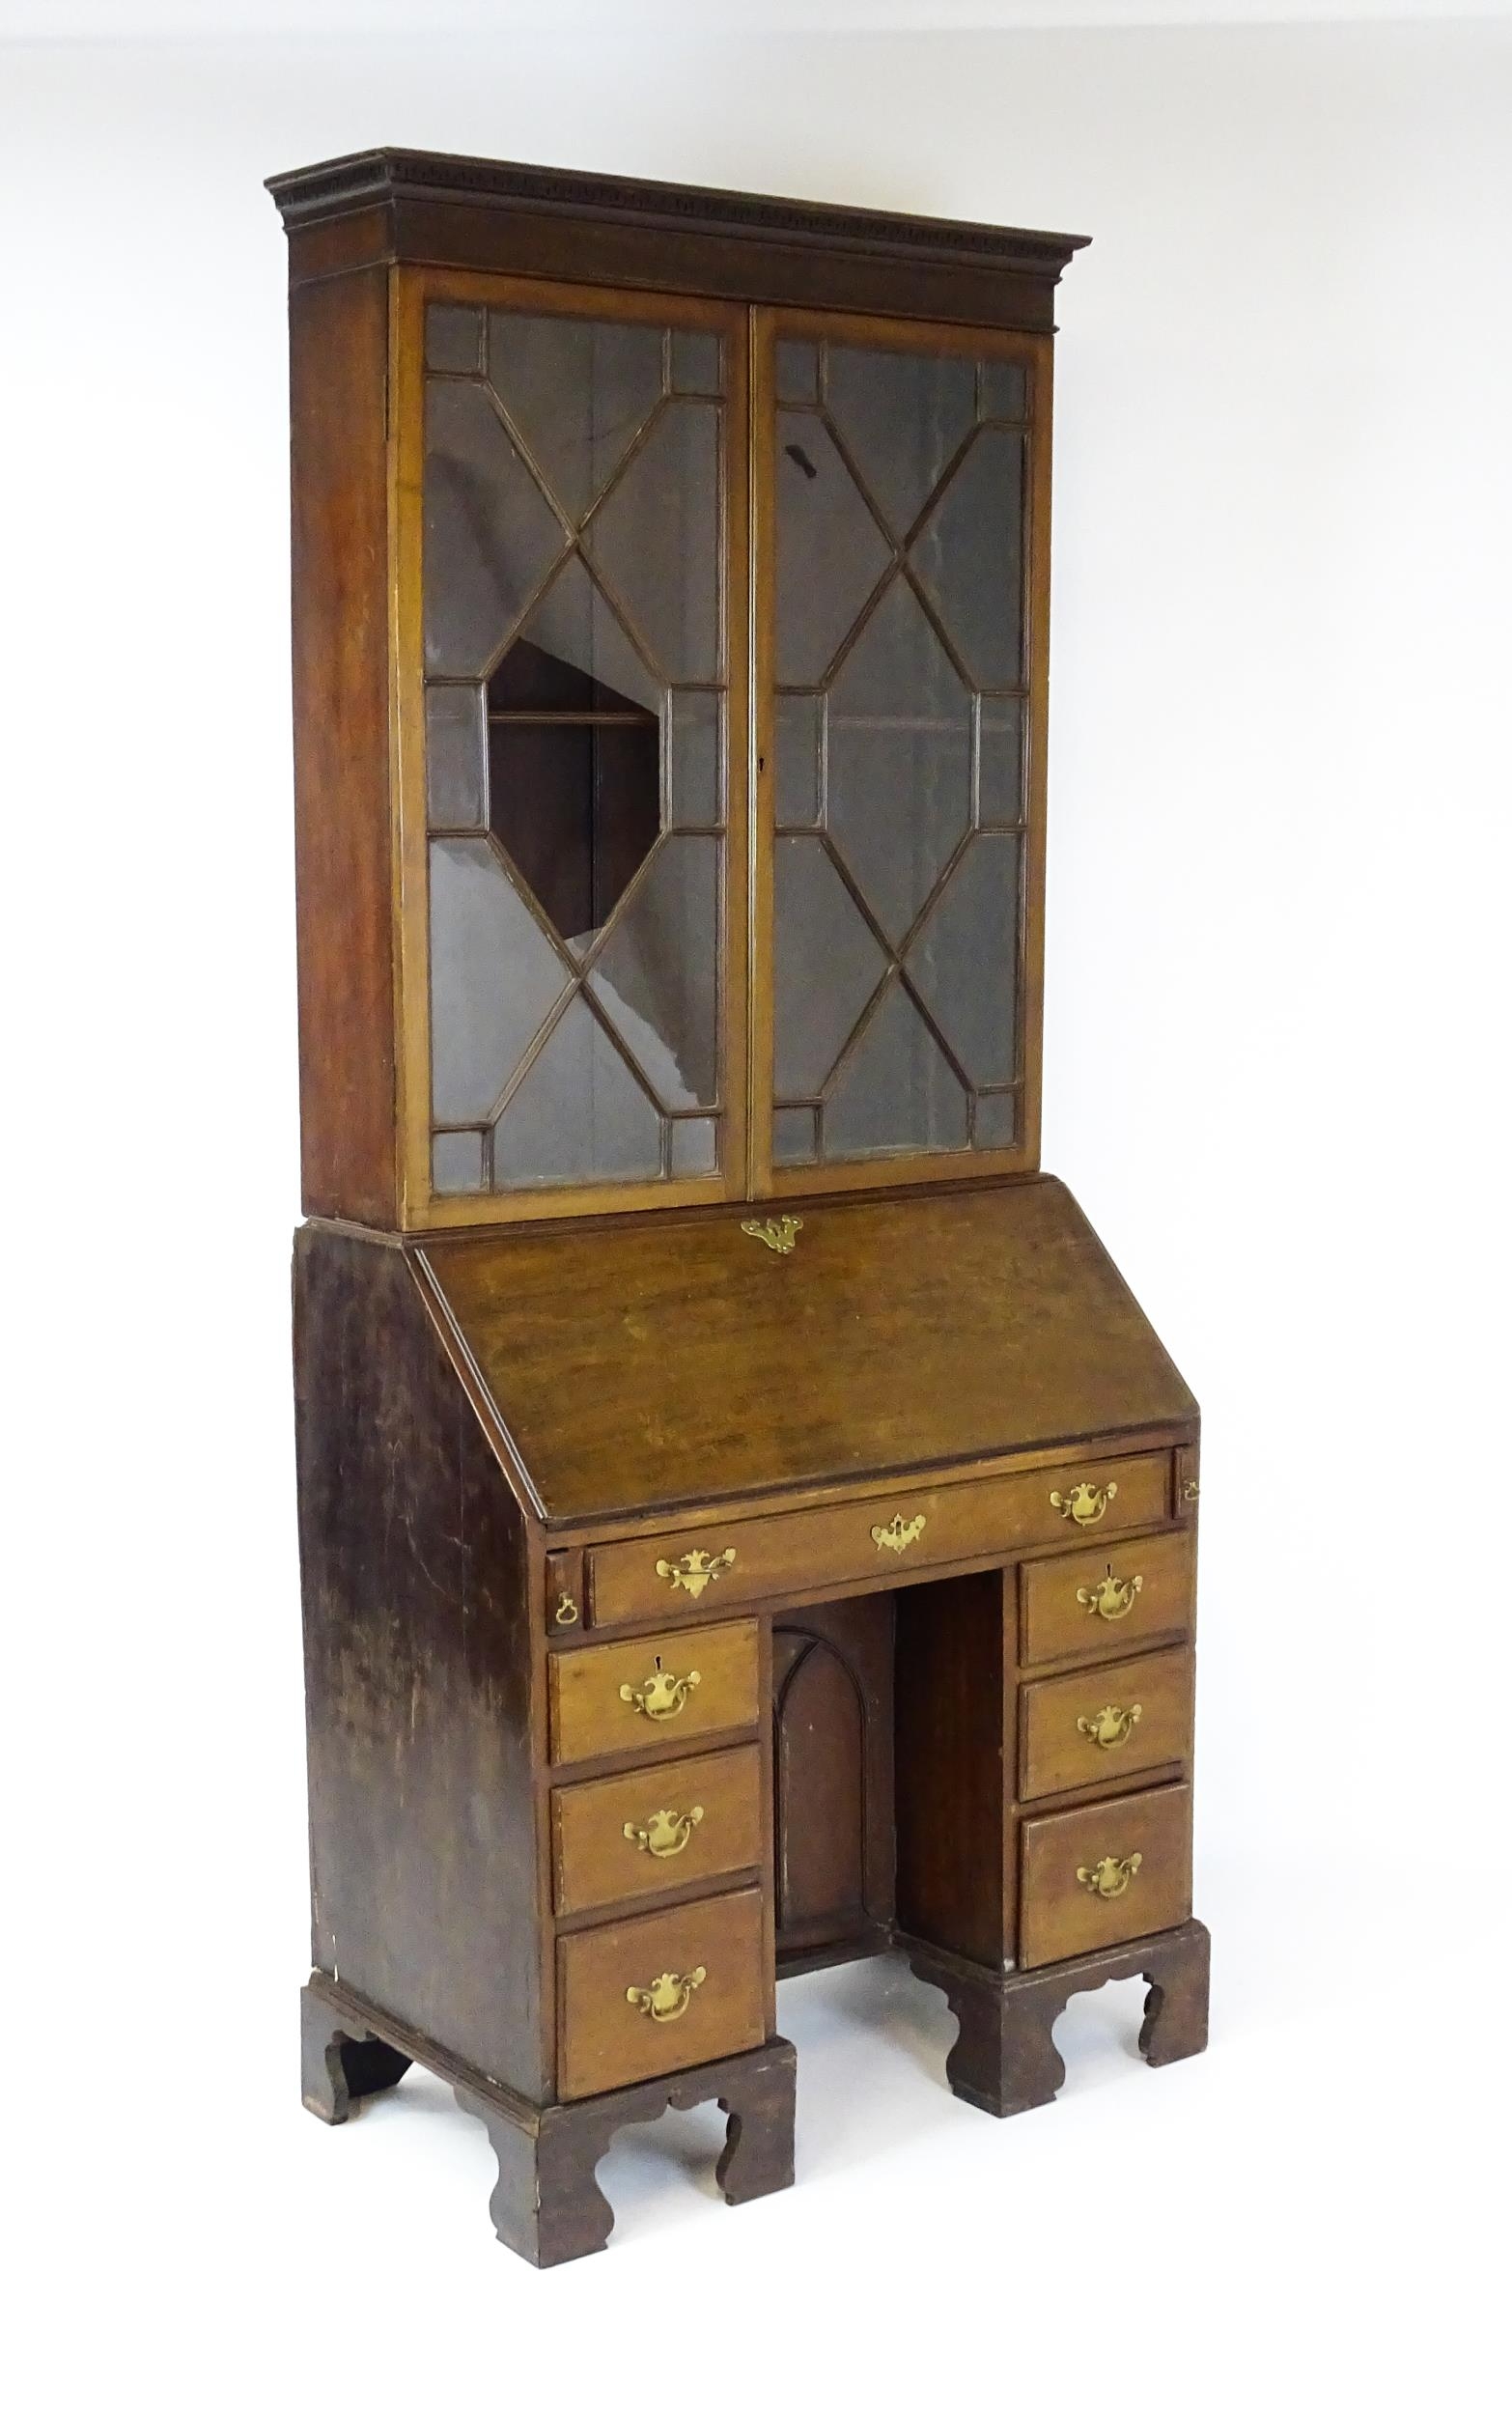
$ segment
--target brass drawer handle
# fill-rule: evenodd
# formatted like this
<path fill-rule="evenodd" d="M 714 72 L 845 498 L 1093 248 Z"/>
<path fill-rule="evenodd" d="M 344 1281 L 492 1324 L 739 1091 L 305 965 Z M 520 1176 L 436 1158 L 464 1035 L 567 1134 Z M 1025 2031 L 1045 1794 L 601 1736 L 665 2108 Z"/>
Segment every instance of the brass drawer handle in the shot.
<path fill-rule="evenodd" d="M 1142 1705 L 1134 1703 L 1127 1707 L 1106 1705 L 1093 1716 L 1082 1716 L 1078 1719 L 1078 1730 L 1103 1750 L 1114 1750 L 1127 1742 L 1142 1714 Z"/>
<path fill-rule="evenodd" d="M 619 1690 L 620 1699 L 652 1721 L 668 1721 L 681 1713 L 690 1693 L 701 1681 L 700 1671 L 692 1670 L 685 1677 L 664 1670 L 658 1657 L 653 1674 L 638 1685 L 622 1684 Z"/>
<path fill-rule="evenodd" d="M 921 1512 L 906 1522 L 898 1511 L 886 1527 L 875 1525 L 870 1529 L 872 1541 L 880 1549 L 886 1549 L 899 1556 L 923 1533 L 926 1524 L 926 1517 Z"/>
<path fill-rule="evenodd" d="M 1142 1855 L 1136 1852 L 1122 1858 L 1107 1856 L 1091 1867 L 1078 1867 L 1077 1871 L 1078 1882 L 1088 1892 L 1105 1900 L 1116 1898 L 1124 1893 L 1141 1867 Z"/>
<path fill-rule="evenodd" d="M 656 1563 L 656 1574 L 670 1583 L 674 1590 L 682 1587 L 696 1601 L 710 1584 L 716 1581 L 724 1571 L 735 1563 L 736 1554 L 734 1548 L 727 1548 L 723 1553 L 712 1556 L 704 1550 L 692 1549 L 675 1563 L 659 1558 Z"/>
<path fill-rule="evenodd" d="M 659 2024 L 679 2019 L 687 2009 L 694 1990 L 706 1980 L 707 1971 L 701 1964 L 684 1976 L 663 1972 L 647 1987 L 630 1986 L 626 1991 L 626 2002 Z"/>
<path fill-rule="evenodd" d="M 633 1822 L 625 1822 L 622 1833 L 626 1839 L 656 1859 L 675 1858 L 686 1848 L 694 1829 L 705 1815 L 702 1806 L 694 1805 L 686 1812 L 658 1810 L 652 1813 L 645 1827 L 637 1827 Z"/>
<path fill-rule="evenodd" d="M 1117 1496 L 1118 1486 L 1115 1480 L 1104 1486 L 1096 1486 L 1088 1482 L 1078 1482 L 1065 1494 L 1053 1490 L 1049 1497 L 1050 1505 L 1058 1510 L 1063 1518 L 1082 1527 L 1092 1526 L 1102 1518 L 1108 1504 Z"/>
<path fill-rule="evenodd" d="M 1116 1622 L 1131 1613 L 1144 1581 L 1141 1574 L 1123 1580 L 1114 1578 L 1110 1566 L 1104 1578 L 1091 1587 L 1078 1587 L 1076 1596 L 1078 1605 L 1108 1622 Z"/>

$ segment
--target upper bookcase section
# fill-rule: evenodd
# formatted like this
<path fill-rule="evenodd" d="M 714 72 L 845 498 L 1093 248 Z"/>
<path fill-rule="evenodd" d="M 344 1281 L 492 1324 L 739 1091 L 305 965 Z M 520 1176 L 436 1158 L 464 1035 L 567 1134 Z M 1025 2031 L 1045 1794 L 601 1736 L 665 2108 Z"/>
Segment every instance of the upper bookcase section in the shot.
<path fill-rule="evenodd" d="M 305 1209 L 403 1231 L 1026 1172 L 1038 1165 L 1052 287 L 1077 239 L 384 151 L 271 180 L 290 232 L 295 752 Z"/>

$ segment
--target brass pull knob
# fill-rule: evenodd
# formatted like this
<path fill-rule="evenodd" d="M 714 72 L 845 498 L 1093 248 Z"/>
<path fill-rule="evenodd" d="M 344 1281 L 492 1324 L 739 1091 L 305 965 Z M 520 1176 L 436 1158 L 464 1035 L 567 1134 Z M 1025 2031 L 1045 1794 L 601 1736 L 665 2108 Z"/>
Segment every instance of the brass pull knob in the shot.
<path fill-rule="evenodd" d="M 1053 1490 L 1049 1497 L 1050 1505 L 1059 1510 L 1063 1518 L 1082 1527 L 1093 1525 L 1101 1519 L 1109 1503 L 1117 1495 L 1118 1485 L 1114 1480 L 1101 1487 L 1085 1482 L 1078 1483 L 1065 1494 Z"/>
<path fill-rule="evenodd" d="M 1091 1867 L 1078 1867 L 1077 1872 L 1078 1883 L 1100 1899 L 1113 1899 L 1122 1895 L 1141 1867 L 1142 1856 L 1137 1852 L 1122 1858 L 1107 1856 Z"/>
<path fill-rule="evenodd" d="M 1091 1587 L 1078 1587 L 1076 1597 L 1079 1606 L 1109 1622 L 1116 1622 L 1131 1613 L 1144 1581 L 1141 1574 L 1123 1580 L 1116 1579 L 1109 1567 L 1104 1578 Z"/>
<path fill-rule="evenodd" d="M 626 1991 L 626 2003 L 660 2024 L 678 2019 L 686 2011 L 693 1993 L 706 1979 L 707 1970 L 701 1965 L 682 1977 L 670 1972 L 661 1973 L 648 1987 L 629 1987 Z"/>
<path fill-rule="evenodd" d="M 684 1677 L 663 1669 L 658 1658 L 652 1675 L 637 1685 L 622 1684 L 619 1690 L 620 1698 L 652 1721 L 668 1721 L 681 1713 L 690 1693 L 701 1681 L 700 1671 L 692 1670 Z"/>
<path fill-rule="evenodd" d="M 761 1242 L 775 1254 L 789 1255 L 795 1251 L 798 1233 L 802 1229 L 802 1218 L 787 1215 L 771 1218 L 742 1220 L 741 1232 Z"/>
<path fill-rule="evenodd" d="M 685 1849 L 694 1829 L 702 1820 L 704 1813 L 702 1806 L 695 1806 L 684 1812 L 659 1810 L 652 1813 L 645 1828 L 627 1821 L 623 1828 L 624 1838 L 658 1860 L 675 1857 Z"/>
<path fill-rule="evenodd" d="M 872 1541 L 880 1549 L 886 1549 L 899 1556 L 921 1535 L 925 1529 L 926 1519 L 923 1514 L 917 1514 L 906 1523 L 899 1511 L 885 1527 L 874 1525 L 870 1530 Z"/>
<path fill-rule="evenodd" d="M 690 1551 L 675 1563 L 659 1558 L 656 1563 L 656 1574 L 671 1583 L 673 1590 L 683 1588 L 695 1600 L 736 1561 L 735 1548 L 728 1548 L 717 1556 L 699 1549 Z"/>
<path fill-rule="evenodd" d="M 1103 1750 L 1113 1750 L 1127 1742 L 1142 1713 L 1142 1705 L 1134 1703 L 1126 1708 L 1107 1704 L 1093 1716 L 1082 1716 L 1078 1719 L 1078 1730 Z"/>

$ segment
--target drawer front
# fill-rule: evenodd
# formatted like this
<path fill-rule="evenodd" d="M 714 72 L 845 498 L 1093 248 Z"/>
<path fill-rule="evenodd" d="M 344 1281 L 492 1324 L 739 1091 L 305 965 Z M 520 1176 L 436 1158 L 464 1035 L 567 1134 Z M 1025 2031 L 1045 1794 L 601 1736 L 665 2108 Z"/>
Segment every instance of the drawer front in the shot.
<path fill-rule="evenodd" d="M 1171 1455 L 1165 1451 L 1133 1459 L 1098 1458 L 1060 1469 L 934 1488 L 909 1487 L 839 1507 L 804 1511 L 599 1547 L 586 1553 L 588 1613 L 595 1627 L 665 1614 L 703 1603 L 718 1609 L 820 1590 L 964 1559 L 1075 1540 L 1084 1530 L 1109 1533 L 1164 1521 L 1170 1513 Z"/>
<path fill-rule="evenodd" d="M 1191 1797 L 1190 1785 L 1178 1784 L 1024 1821 L 1022 1835 L 1020 1967 L 1032 1968 L 1177 1925 L 1190 1916 Z"/>
<path fill-rule="evenodd" d="M 1195 1536 L 1190 1530 L 1146 1537 L 1112 1549 L 1101 1541 L 1096 1548 L 1022 1564 L 1020 1575 L 1022 1625 L 1022 1653 L 1025 1665 L 1062 1657 L 1106 1658 L 1147 1642 L 1190 1634 L 1193 1621 L 1195 1583 Z"/>
<path fill-rule="evenodd" d="M 1020 1799 L 1024 1800 L 1091 1786 L 1136 1772 L 1185 1761 L 1190 1752 L 1193 1663 L 1190 1650 L 1173 1649 L 1026 1685 L 1021 1697 Z"/>
<path fill-rule="evenodd" d="M 565 2099 L 583 2097 L 751 2048 L 763 2041 L 767 2028 L 761 1894 L 754 1888 L 558 1939 L 559 2055 L 558 2094 Z"/>
<path fill-rule="evenodd" d="M 555 1906 L 560 1915 L 609 1906 L 647 1894 L 760 1867 L 764 1860 L 760 1751 L 751 1747 L 653 1766 L 622 1776 L 558 1788 L 551 1797 Z"/>
<path fill-rule="evenodd" d="M 553 1758 L 558 1764 L 621 1751 L 658 1751 L 666 1740 L 754 1725 L 759 1711 L 758 1629 L 748 1620 L 549 1656 L 550 1719 Z"/>

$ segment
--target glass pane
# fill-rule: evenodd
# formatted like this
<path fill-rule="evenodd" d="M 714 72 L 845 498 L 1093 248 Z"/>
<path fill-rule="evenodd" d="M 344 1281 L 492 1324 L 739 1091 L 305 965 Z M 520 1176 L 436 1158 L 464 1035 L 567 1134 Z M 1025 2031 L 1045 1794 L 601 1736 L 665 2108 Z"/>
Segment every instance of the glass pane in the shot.
<path fill-rule="evenodd" d="M 1018 1137 L 1018 1105 L 1016 1093 L 1001 1092 L 978 1096 L 976 1101 L 973 1144 L 980 1149 L 1007 1148 L 1015 1145 Z"/>
<path fill-rule="evenodd" d="M 641 647 L 671 681 L 709 682 L 718 677 L 720 646 L 718 585 L 720 411 L 714 405 L 680 401 L 667 405 L 598 514 L 585 540 L 592 559 L 622 604 Z"/>
<path fill-rule="evenodd" d="M 589 977 L 587 986 L 641 1069 L 650 1089 L 667 1109 L 712 1104 L 717 1093 L 716 989 L 718 950 L 719 839 L 682 835 L 661 841 L 644 878 L 626 904 Z"/>
<path fill-rule="evenodd" d="M 978 821 L 983 828 L 1015 828 L 1023 820 L 1023 707 L 1015 700 L 992 698 L 983 702 L 981 715 Z"/>
<path fill-rule="evenodd" d="M 821 698 L 813 694 L 780 695 L 776 701 L 775 812 L 777 828 L 813 827 L 821 817 Z"/>
<path fill-rule="evenodd" d="M 791 1165 L 815 1163 L 818 1153 L 816 1109 L 805 1107 L 786 1107 L 775 1109 L 772 1127 L 772 1151 L 774 1163 L 779 1165 Z"/>
<path fill-rule="evenodd" d="M 970 432 L 974 422 L 975 364 L 966 357 L 863 351 L 830 344 L 826 356 L 826 402 L 872 499 L 899 542 L 908 533 L 950 462 Z"/>
<path fill-rule="evenodd" d="M 714 1117 L 702 1118 L 679 1118 L 670 1123 L 670 1169 L 673 1176 L 694 1176 L 712 1173 L 717 1169 L 717 1122 Z"/>
<path fill-rule="evenodd" d="M 908 970 L 962 1068 L 975 1086 L 1002 1083 L 1016 1077 L 1020 840 L 1015 836 L 976 835 L 952 873 L 908 957 Z"/>
<path fill-rule="evenodd" d="M 477 1132 L 437 1133 L 433 1143 L 433 1187 L 438 1193 L 459 1193 L 481 1191 L 486 1188 L 483 1135 Z"/>
<path fill-rule="evenodd" d="M 485 839 L 434 839 L 429 849 L 432 1018 L 432 1113 L 436 1122 L 484 1121 L 491 1115 L 501 1092 L 569 979 L 565 967 L 511 881 L 497 851 Z"/>
<path fill-rule="evenodd" d="M 605 486 L 661 395 L 663 335 L 658 327 L 493 311 L 489 314 L 488 347 L 489 378 L 556 499 L 574 520 L 580 520 Z"/>
<path fill-rule="evenodd" d="M 1003 361 L 984 361 L 981 365 L 981 416 L 985 419 L 1023 420 L 1027 413 L 1027 378 L 1023 365 Z"/>
<path fill-rule="evenodd" d="M 1016 686 L 1022 677 L 1022 562 L 1023 437 L 1005 431 L 986 428 L 978 433 L 961 465 L 952 475 L 910 554 L 952 641 L 972 678 L 983 689 Z"/>
<path fill-rule="evenodd" d="M 433 829 L 482 828 L 487 817 L 486 730 L 483 688 L 472 687 L 431 687 L 427 692 L 426 775 L 429 824 Z"/>
<path fill-rule="evenodd" d="M 562 549 L 563 530 L 508 436 L 484 385 L 434 379 L 428 387 L 424 515 L 425 664 L 431 673 L 462 678 L 483 676 L 523 607 Z"/>
<path fill-rule="evenodd" d="M 776 393 L 781 402 L 796 404 L 812 404 L 818 400 L 818 346 L 810 342 L 784 341 L 776 346 Z"/>
<path fill-rule="evenodd" d="M 580 997 L 574 999 L 494 1127 L 494 1187 L 500 1189 L 543 1183 L 658 1177 L 661 1169 L 661 1127 L 658 1115 L 612 1042 Z"/>
<path fill-rule="evenodd" d="M 634 648 L 610 604 L 590 576 L 579 556 L 567 561 L 518 632 L 540 654 L 578 671 L 589 681 L 659 715 L 665 688 Z M 530 704 L 529 657 L 522 655 L 517 665 L 512 652 L 500 664 L 490 709 L 525 709 Z M 560 670 L 551 670 L 550 677 L 560 679 Z"/>
<path fill-rule="evenodd" d="M 483 367 L 483 314 L 478 308 L 462 305 L 432 304 L 426 312 L 426 358 L 428 368 L 434 371 L 470 375 L 481 374 Z"/>
<path fill-rule="evenodd" d="M 788 836 L 778 838 L 775 849 L 774 1080 L 779 1101 L 816 1097 L 885 968 L 885 959 L 819 837 Z"/>
<path fill-rule="evenodd" d="M 887 566 L 891 554 L 884 537 L 822 422 L 812 415 L 778 412 L 776 562 L 775 566 L 777 681 L 786 688 L 820 684 L 839 647 Z"/>
<path fill-rule="evenodd" d="M 829 1159 L 965 1148 L 967 1139 L 967 1098 L 906 991 L 895 980 L 842 1072 L 824 1112 L 825 1152 Z"/>
<path fill-rule="evenodd" d="M 721 343 L 717 335 L 698 330 L 673 330 L 671 341 L 672 388 L 676 392 L 717 396 L 722 390 Z"/>
<path fill-rule="evenodd" d="M 670 734 L 667 783 L 667 817 L 673 825 L 706 826 L 723 822 L 725 812 L 722 759 L 723 697 L 707 691 L 673 692 L 670 702 Z"/>
<path fill-rule="evenodd" d="M 970 701 L 906 579 L 891 582 L 833 684 L 828 716 L 826 827 L 867 903 L 894 944 L 901 943 L 970 823 Z"/>

